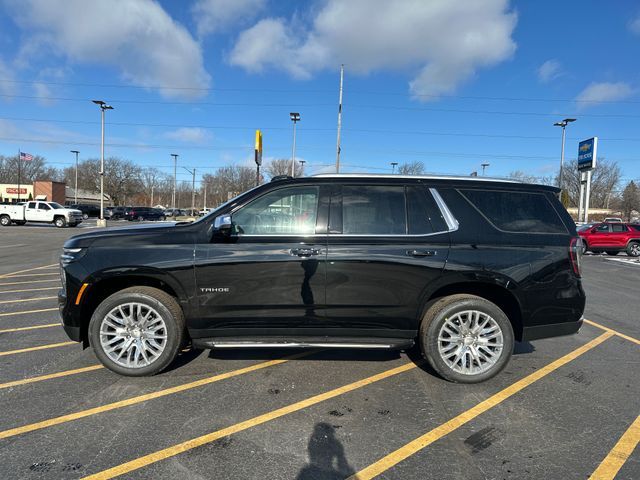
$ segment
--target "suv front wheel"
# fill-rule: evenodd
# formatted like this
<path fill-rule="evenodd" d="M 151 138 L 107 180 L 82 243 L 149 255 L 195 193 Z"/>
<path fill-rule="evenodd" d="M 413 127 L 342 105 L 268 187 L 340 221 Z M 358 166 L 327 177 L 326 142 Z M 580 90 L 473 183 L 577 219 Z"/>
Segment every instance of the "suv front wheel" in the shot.
<path fill-rule="evenodd" d="M 112 294 L 98 306 L 92 316 L 89 326 L 89 339 L 96 355 L 103 365 L 117 373 L 129 376 L 144 376 L 153 375 L 163 370 L 174 360 L 183 341 L 184 331 L 184 318 L 182 310 L 175 299 L 164 291 L 149 287 L 131 287 Z"/>
<path fill-rule="evenodd" d="M 494 376 L 504 368 L 510 359 L 514 346 L 514 333 L 509 319 L 499 307 L 485 299 L 474 295 L 458 294 L 442 298 L 432 304 L 425 314 L 420 327 L 420 342 L 422 353 L 437 373 L 447 380 L 460 383 L 476 383 L 484 381 Z"/>

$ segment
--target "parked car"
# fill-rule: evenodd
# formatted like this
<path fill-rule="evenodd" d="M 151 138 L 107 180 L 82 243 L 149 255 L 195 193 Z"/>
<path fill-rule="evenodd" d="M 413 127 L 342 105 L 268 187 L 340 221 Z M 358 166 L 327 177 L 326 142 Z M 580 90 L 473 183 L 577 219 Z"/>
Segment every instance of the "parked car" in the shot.
<path fill-rule="evenodd" d="M 64 207 L 55 202 L 37 201 L 29 201 L 29 202 L 12 205 L 0 205 L 0 225 L 4 226 L 8 226 L 14 223 L 18 225 L 23 225 L 28 222 L 41 223 L 52 223 L 57 227 L 62 228 L 67 226 L 74 227 L 83 222 L 83 215 L 81 211 L 74 209 Z"/>
<path fill-rule="evenodd" d="M 631 225 L 617 222 L 607 222 L 598 224 L 589 229 L 578 232 L 583 240 L 583 247 L 585 252 L 590 251 L 594 253 L 605 252 L 609 255 L 617 255 L 621 252 L 626 251 L 629 256 L 635 257 L 640 256 L 640 232 Z"/>
<path fill-rule="evenodd" d="M 604 219 L 604 222 L 609 223 L 621 223 L 623 222 L 622 218 L 616 217 L 608 217 Z"/>
<path fill-rule="evenodd" d="M 166 219 L 165 213 L 161 210 L 149 207 L 130 207 L 125 213 L 125 218 L 130 221 L 154 220 L 158 220 L 163 221 Z"/>
<path fill-rule="evenodd" d="M 575 333 L 581 328 L 585 299 L 580 276 L 581 249 L 574 223 L 558 199 L 555 187 L 468 177 L 322 175 L 317 177 L 280 179 L 254 188 L 194 222 L 92 232 L 67 239 L 61 259 L 64 286 L 58 297 L 64 329 L 71 339 L 91 345 L 100 361 L 111 370 L 127 376 L 152 375 L 165 369 L 188 341 L 196 348 L 292 347 L 408 349 L 416 342 L 433 369 L 449 381 L 472 383 L 490 379 L 505 367 L 517 342 Z"/>
<path fill-rule="evenodd" d="M 110 212 L 110 216 L 108 218 L 112 220 L 118 220 L 126 218 L 126 215 L 128 211 L 131 207 L 116 206 L 114 207 L 109 207 Z"/>
<path fill-rule="evenodd" d="M 208 213 L 213 210 L 210 208 L 202 208 L 198 213 L 199 216 L 203 216 L 208 214 Z"/>
<path fill-rule="evenodd" d="M 77 204 L 75 205 L 71 205 L 69 208 L 81 211 L 84 220 L 85 220 L 91 217 L 98 218 L 100 217 L 100 205 L 93 205 Z"/>

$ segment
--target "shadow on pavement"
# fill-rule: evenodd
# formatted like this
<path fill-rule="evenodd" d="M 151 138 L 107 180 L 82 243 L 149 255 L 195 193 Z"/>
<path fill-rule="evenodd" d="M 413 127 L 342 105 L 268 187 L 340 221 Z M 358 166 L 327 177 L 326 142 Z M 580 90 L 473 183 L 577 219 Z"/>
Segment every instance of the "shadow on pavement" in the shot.
<path fill-rule="evenodd" d="M 316 424 L 313 432 L 308 444 L 308 453 L 309 463 L 303 467 L 296 478 L 298 480 L 326 480 L 343 479 L 352 475 L 355 473 L 354 469 L 349 465 L 344 452 L 344 447 L 336 437 L 334 427 L 326 423 L 322 422 Z"/>

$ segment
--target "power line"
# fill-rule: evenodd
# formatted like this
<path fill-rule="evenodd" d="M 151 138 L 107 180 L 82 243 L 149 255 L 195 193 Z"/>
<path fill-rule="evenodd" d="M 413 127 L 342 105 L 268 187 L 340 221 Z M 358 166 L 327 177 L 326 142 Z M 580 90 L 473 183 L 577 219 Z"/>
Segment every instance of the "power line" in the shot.
<path fill-rule="evenodd" d="M 19 84 L 63 86 L 105 88 L 149 90 L 169 90 L 203 92 L 263 92 L 295 94 L 320 93 L 335 94 L 335 90 L 325 89 L 280 89 L 258 88 L 195 87 L 160 85 L 151 85 L 143 86 L 135 85 L 107 84 L 80 82 L 57 82 L 40 80 L 36 81 L 17 80 L 0 78 L 1 83 Z M 350 89 L 350 95 L 359 94 L 380 96 L 380 95 L 439 99 L 444 98 L 472 100 L 513 101 L 548 102 L 573 102 L 583 104 L 639 104 L 640 101 L 628 100 L 581 100 L 573 98 L 513 97 L 491 96 L 480 96 L 445 94 L 421 94 L 404 92 L 384 91 L 378 91 Z"/>
<path fill-rule="evenodd" d="M 547 140 L 556 140 L 557 136 L 538 136 L 458 132 L 442 132 L 411 130 L 362 129 L 354 128 L 343 128 L 343 131 L 358 133 L 439 136 L 451 136 L 493 138 L 518 139 Z M 107 122 L 111 126 L 131 126 L 165 128 L 198 128 L 216 130 L 230 130 L 255 131 L 258 126 L 237 126 L 194 124 L 173 124 L 130 122 Z M 84 125 L 89 124 L 101 124 L 97 121 L 87 121 L 60 119 L 50 119 L 15 117 L 0 117 L 0 120 L 31 122 L 74 124 Z M 640 142 L 640 138 L 615 138 L 599 137 L 599 139 L 609 141 Z M 336 130 L 332 128 L 312 128 L 304 128 L 304 132 L 324 132 L 333 134 Z M 289 127 L 259 126 L 261 130 L 272 130 L 289 131 Z M 567 140 L 581 140 L 577 137 L 568 137 Z"/>

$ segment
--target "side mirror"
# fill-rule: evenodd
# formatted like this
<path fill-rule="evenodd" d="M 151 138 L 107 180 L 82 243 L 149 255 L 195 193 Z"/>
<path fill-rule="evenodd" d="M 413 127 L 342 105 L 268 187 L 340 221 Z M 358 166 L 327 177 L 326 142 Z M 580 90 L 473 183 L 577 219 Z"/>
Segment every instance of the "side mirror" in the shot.
<path fill-rule="evenodd" d="M 225 214 L 226 215 L 221 215 L 215 218 L 214 223 L 214 228 L 219 231 L 229 231 L 232 226 L 232 222 L 231 215 Z"/>

